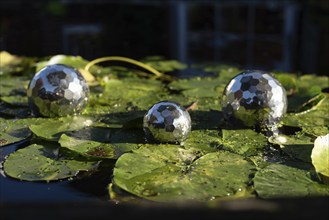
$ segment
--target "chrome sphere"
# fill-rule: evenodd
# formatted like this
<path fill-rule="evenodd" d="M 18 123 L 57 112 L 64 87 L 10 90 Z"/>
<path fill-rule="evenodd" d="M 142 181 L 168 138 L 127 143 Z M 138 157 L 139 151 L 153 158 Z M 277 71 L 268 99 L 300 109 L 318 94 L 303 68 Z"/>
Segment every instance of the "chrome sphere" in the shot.
<path fill-rule="evenodd" d="M 87 104 L 89 93 L 89 88 L 86 81 L 79 71 L 71 67 L 60 64 L 55 64 L 46 66 L 36 73 L 32 80 L 30 81 L 27 92 L 29 106 L 33 115 L 38 116 L 52 117 L 69 115 L 72 114 L 76 114 L 82 111 Z"/>
<path fill-rule="evenodd" d="M 180 143 L 186 140 L 191 129 L 191 119 L 189 114 L 187 110 L 186 110 L 177 103 L 169 101 L 162 101 L 153 105 L 147 112 L 144 117 L 143 123 L 143 127 L 146 137 L 147 141 L 152 141 L 164 143 Z"/>
<path fill-rule="evenodd" d="M 287 101 L 286 92 L 282 85 L 270 74 L 262 71 L 254 70 L 248 70 L 237 75 L 228 83 L 224 91 L 222 103 L 222 110 L 226 119 L 232 121 L 241 122 L 245 125 L 251 127 L 257 125 L 268 128 L 276 125 L 282 118 L 286 112 L 287 108 Z"/>

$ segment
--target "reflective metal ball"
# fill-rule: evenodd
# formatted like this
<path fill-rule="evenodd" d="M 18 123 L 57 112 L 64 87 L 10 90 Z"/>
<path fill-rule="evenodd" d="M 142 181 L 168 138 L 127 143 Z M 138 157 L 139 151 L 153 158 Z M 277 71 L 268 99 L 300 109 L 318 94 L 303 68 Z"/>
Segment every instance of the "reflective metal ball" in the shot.
<path fill-rule="evenodd" d="M 180 143 L 187 139 L 188 135 L 191 130 L 191 119 L 189 114 L 187 110 L 186 110 L 177 103 L 169 101 L 162 101 L 153 105 L 147 112 L 144 116 L 143 127 L 146 137 L 147 141 L 154 141 L 164 143 Z"/>
<path fill-rule="evenodd" d="M 269 128 L 278 124 L 286 112 L 287 106 L 287 99 L 286 92 L 282 85 L 270 74 L 262 71 L 254 70 L 248 70 L 237 75 L 228 83 L 224 91 L 222 103 L 222 110 L 226 119 L 231 121 L 240 122 L 245 125 L 250 127 L 258 125 Z"/>
<path fill-rule="evenodd" d="M 82 111 L 87 104 L 89 93 L 89 88 L 86 81 L 79 71 L 71 67 L 60 64 L 55 64 L 46 66 L 36 73 L 32 80 L 30 81 L 27 92 L 28 102 L 33 115 L 38 116 L 52 117 L 76 114 Z"/>

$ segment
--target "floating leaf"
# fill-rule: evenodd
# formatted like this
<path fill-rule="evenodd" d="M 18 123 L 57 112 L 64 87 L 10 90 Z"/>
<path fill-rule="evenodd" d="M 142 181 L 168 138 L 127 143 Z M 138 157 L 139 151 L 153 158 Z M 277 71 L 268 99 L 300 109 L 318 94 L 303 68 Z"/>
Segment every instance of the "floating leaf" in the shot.
<path fill-rule="evenodd" d="M 58 55 L 53 56 L 47 61 L 43 61 L 38 63 L 36 67 L 36 72 L 37 72 L 47 65 L 59 64 L 63 64 L 76 68 L 83 68 L 90 62 L 84 59 L 80 56 L 72 56 L 60 54 Z"/>
<path fill-rule="evenodd" d="M 288 114 L 283 118 L 282 123 L 283 125 L 295 127 L 301 127 L 304 132 L 307 133 L 311 134 L 315 136 L 325 135 L 328 131 L 329 119 L 328 111 L 329 107 L 329 98 L 327 95 L 323 95 L 321 100 L 314 106 L 310 109 L 296 114 L 292 113 Z"/>
<path fill-rule="evenodd" d="M 61 135 L 64 133 L 72 131 L 79 130 L 92 125 L 95 124 L 95 118 L 86 116 L 67 116 L 69 117 L 53 118 L 39 118 L 34 124 L 29 127 L 34 134 L 41 138 L 52 141 L 58 141 Z"/>
<path fill-rule="evenodd" d="M 311 156 L 312 162 L 315 168 L 316 172 L 317 172 L 327 177 L 329 177 L 329 134 L 326 135 L 317 137 L 315 141 L 314 142 L 314 148 L 312 149 Z"/>
<path fill-rule="evenodd" d="M 192 77 L 194 78 L 184 79 L 180 79 L 170 83 L 169 86 L 170 89 L 175 90 L 184 90 L 198 88 L 206 87 L 207 88 L 215 87 L 221 83 L 217 81 L 214 81 L 214 78 L 210 77 Z"/>
<path fill-rule="evenodd" d="M 144 142 L 144 134 L 141 132 L 136 132 L 136 130 L 122 129 L 115 129 L 93 128 L 86 129 L 71 133 L 67 135 L 63 134 L 59 140 L 61 146 L 84 156 L 91 157 L 109 159 L 116 159 L 124 153 L 139 148 L 138 143 Z"/>
<path fill-rule="evenodd" d="M 288 97 L 288 112 L 300 112 L 301 109 L 302 111 L 303 104 L 317 95 L 321 93 L 321 90 L 329 86 L 329 78 L 326 76 L 318 76 L 314 75 L 303 75 L 299 77 L 296 78 L 296 83 L 297 89 L 295 93 L 289 96 Z"/>
<path fill-rule="evenodd" d="M 275 78 L 279 81 L 284 88 L 285 88 L 287 96 L 289 97 L 294 94 L 298 91 L 297 86 L 297 76 L 294 74 L 278 73 L 274 73 L 276 74 L 273 74 Z M 293 106 L 290 102 L 290 107 L 294 108 L 296 106 Z"/>
<path fill-rule="evenodd" d="M 272 143 L 280 145 L 281 149 L 286 153 L 292 157 L 307 162 L 311 162 L 311 152 L 313 147 L 313 143 L 312 139 L 308 136 L 302 133 L 298 133 L 297 135 L 293 135 L 291 136 L 280 134 L 281 135 L 271 137 L 270 140 Z"/>
<path fill-rule="evenodd" d="M 26 96 L 26 89 L 29 81 L 27 77 L 18 77 L 20 76 L 12 77 L 5 77 L 1 76 L 0 85 L 0 96 L 4 96 L 21 95 Z"/>
<path fill-rule="evenodd" d="M 221 139 L 218 134 L 218 130 L 192 130 L 187 140 L 183 144 L 185 148 L 191 148 L 200 149 L 204 154 L 207 153 L 213 152 L 218 150 L 221 144 Z"/>
<path fill-rule="evenodd" d="M 144 63 L 151 66 L 161 72 L 171 72 L 175 70 L 181 70 L 186 68 L 187 66 L 187 65 L 183 63 L 176 60 L 166 60 L 161 57 L 157 57 L 153 56 L 154 57 L 148 57 L 143 60 Z"/>
<path fill-rule="evenodd" d="M 145 81 L 140 79 L 129 78 L 127 79 L 117 80 L 113 79 L 106 82 L 104 82 L 104 91 L 102 95 L 97 98 L 97 102 L 103 105 L 119 104 L 123 106 L 127 106 L 131 105 L 137 108 L 146 110 L 147 109 L 156 102 L 160 101 L 160 97 L 165 91 L 163 86 L 160 81 L 150 80 Z"/>
<path fill-rule="evenodd" d="M 9 52 L 5 51 L 1 51 L 0 54 L 0 58 L 1 62 L 0 63 L 0 67 L 10 66 L 11 65 L 16 65 L 20 63 L 21 62 L 21 58 L 18 57 L 18 56 L 10 54 Z"/>
<path fill-rule="evenodd" d="M 28 107 L 28 100 L 26 96 L 17 95 L 15 96 L 6 96 L 0 97 L 1 100 L 6 103 L 11 105 L 18 106 Z"/>
<path fill-rule="evenodd" d="M 254 179 L 254 186 L 257 193 L 259 197 L 263 198 L 288 197 L 294 197 L 317 196 L 329 196 L 329 186 L 327 185 L 321 184 L 311 179 L 311 175 L 309 171 L 307 171 L 295 168 L 280 164 L 272 164 L 256 172 Z"/>
<path fill-rule="evenodd" d="M 41 145 L 37 144 L 33 144 L 26 147 L 18 150 L 8 156 L 4 163 L 4 170 L 7 176 L 21 180 L 32 181 L 50 181 L 63 179 L 76 176 L 79 172 L 84 171 L 86 172 L 95 170 L 98 165 L 98 161 L 88 161 L 84 158 L 71 157 L 61 154 L 58 150 L 58 146 L 48 143 Z"/>
<path fill-rule="evenodd" d="M 261 149 L 265 148 L 267 145 L 267 138 L 263 135 L 254 131 L 249 129 L 233 130 L 227 130 L 223 129 L 222 132 L 222 139 L 223 149 L 231 151 L 238 154 L 243 155 L 249 156 L 254 155 Z"/>
<path fill-rule="evenodd" d="M 0 119 L 0 146 L 2 146 L 18 142 L 27 138 L 31 135 L 31 132 L 28 127 L 28 123 L 32 121 L 30 120 L 22 119 L 8 120 L 1 118 Z"/>
<path fill-rule="evenodd" d="M 137 196 L 156 201 L 168 201 L 191 200 L 202 201 L 212 199 L 218 197 L 224 197 L 232 195 L 242 189 L 246 188 L 250 179 L 248 178 L 254 171 L 254 166 L 238 155 L 224 151 L 215 152 L 202 155 L 198 149 L 184 149 L 174 145 L 154 145 L 140 148 L 132 153 L 123 154 L 117 161 L 114 171 L 114 183 L 121 188 Z"/>

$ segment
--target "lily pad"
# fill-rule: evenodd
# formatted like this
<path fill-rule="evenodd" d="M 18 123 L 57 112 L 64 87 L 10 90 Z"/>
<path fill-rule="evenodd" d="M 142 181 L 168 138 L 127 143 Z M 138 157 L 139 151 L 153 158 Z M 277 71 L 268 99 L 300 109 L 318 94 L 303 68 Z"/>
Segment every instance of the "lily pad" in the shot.
<path fill-rule="evenodd" d="M 23 76 L 7 77 L 1 76 L 0 85 L 0 96 L 4 96 L 21 95 L 26 95 L 26 88 L 28 84 L 29 80 L 28 78 Z"/>
<path fill-rule="evenodd" d="M 187 68 L 187 65 L 183 63 L 176 60 L 167 60 L 162 57 L 158 56 L 151 56 L 153 57 L 148 57 L 142 60 L 144 63 L 151 66 L 159 71 L 164 72 L 171 72 L 175 70 L 181 70 Z"/>
<path fill-rule="evenodd" d="M 217 151 L 220 148 L 221 144 L 221 138 L 220 138 L 217 130 L 192 130 L 189 136 L 189 137 L 183 144 L 185 148 L 193 148 L 200 149 L 204 154 Z"/>
<path fill-rule="evenodd" d="M 329 97 L 325 94 L 322 95 L 323 98 L 314 106 L 312 108 L 302 112 L 298 113 L 292 113 L 288 114 L 283 118 L 282 123 L 283 125 L 296 127 L 300 127 L 306 133 L 313 134 L 311 135 L 317 136 L 324 135 L 328 133 L 329 117 L 328 113 L 329 105 Z"/>
<path fill-rule="evenodd" d="M 313 147 L 313 143 L 312 138 L 308 136 L 303 133 L 297 133 L 299 134 L 289 136 L 281 134 L 277 136 L 274 136 L 269 139 L 272 143 L 280 145 L 281 149 L 286 153 L 293 158 L 302 160 L 303 161 L 307 162 L 311 162 L 311 154 Z"/>
<path fill-rule="evenodd" d="M 58 141 L 60 137 L 63 133 L 65 133 L 82 129 L 88 127 L 92 125 L 98 125 L 101 123 L 98 123 L 96 118 L 95 117 L 91 117 L 85 116 L 79 115 L 81 116 L 73 116 L 57 118 L 39 118 L 35 122 L 35 123 L 29 126 L 30 130 L 37 136 L 43 139 L 51 141 Z"/>
<path fill-rule="evenodd" d="M 124 153 L 139 148 L 138 144 L 144 141 L 144 136 L 143 131 L 137 133 L 136 130 L 122 129 L 116 129 L 94 128 L 89 128 L 75 132 L 64 134 L 60 137 L 59 142 L 61 146 L 66 148 L 77 153 L 87 157 L 92 157 L 104 159 L 116 159 Z"/>
<path fill-rule="evenodd" d="M 317 137 L 315 141 L 314 142 L 314 148 L 312 149 L 311 156 L 312 162 L 315 168 L 316 172 L 317 172 L 327 177 L 329 177 L 329 134 L 326 135 Z"/>
<path fill-rule="evenodd" d="M 83 68 L 90 62 L 84 59 L 80 56 L 72 56 L 60 54 L 58 55 L 53 56 L 48 60 L 37 63 L 36 70 L 36 72 L 40 70 L 45 66 L 48 65 L 59 64 L 63 64 L 68 65 L 75 68 Z"/>
<path fill-rule="evenodd" d="M 20 119 L 10 119 L 12 120 L 0 118 L 0 146 L 2 146 L 18 142 L 27 138 L 32 134 L 28 127 L 28 123 L 32 120 Z"/>
<path fill-rule="evenodd" d="M 303 104 L 317 95 L 321 93 L 321 90 L 329 86 L 329 78 L 325 76 L 316 76 L 315 74 L 309 75 L 311 74 L 308 75 L 303 75 L 299 77 L 296 78 L 296 87 L 295 93 L 291 94 L 288 98 L 288 112 L 300 112 L 303 108 Z"/>
<path fill-rule="evenodd" d="M 271 164 L 265 168 L 260 170 L 255 174 L 254 180 L 254 187 L 259 197 L 264 198 L 268 198 L 285 197 L 283 198 L 292 197 L 321 196 L 329 196 L 329 185 L 320 184 L 319 182 L 312 180 L 310 172 L 305 170 L 295 168 L 280 164 Z"/>
<path fill-rule="evenodd" d="M 219 78 L 213 77 L 195 77 L 187 79 L 182 79 L 174 81 L 168 85 L 170 89 L 175 91 L 180 91 L 183 95 L 187 97 L 202 98 L 210 98 L 219 99 L 222 95 L 225 84 L 225 83 L 222 82 L 217 79 Z M 222 88 L 220 89 L 217 88 Z"/>
<path fill-rule="evenodd" d="M 4 163 L 4 168 L 5 174 L 13 178 L 21 180 L 32 181 L 51 181 L 75 177 L 78 173 L 83 171 L 86 172 L 95 170 L 97 167 L 99 162 L 95 161 L 88 161 L 84 158 L 73 157 L 67 156 L 70 154 L 63 154 L 58 151 L 58 146 L 50 143 L 46 143 L 42 145 L 38 144 L 33 144 L 26 147 L 18 150 L 8 156 Z"/>
<path fill-rule="evenodd" d="M 1 100 L 6 103 L 11 105 L 18 106 L 28 107 L 28 100 L 26 96 L 16 95 L 14 96 L 6 96 L 0 97 Z"/>
<path fill-rule="evenodd" d="M 136 108 L 145 110 L 155 103 L 161 100 L 160 98 L 165 92 L 163 85 L 161 82 L 154 80 L 147 80 L 147 81 L 135 78 L 129 78 L 120 80 L 112 79 L 104 83 L 104 91 L 102 95 L 98 97 L 96 101 L 100 104 L 105 105 L 115 105 L 128 106 L 130 105 Z"/>
<path fill-rule="evenodd" d="M 223 149 L 228 150 L 241 155 L 248 156 L 255 155 L 260 150 L 266 147 L 267 145 L 267 138 L 262 134 L 249 129 L 233 130 L 227 130 L 223 129 L 222 132 L 222 141 Z"/>
<path fill-rule="evenodd" d="M 126 191 L 140 197 L 155 201 L 174 201 L 187 200 L 204 201 L 218 197 L 226 197 L 232 195 L 248 186 L 250 180 L 249 177 L 254 171 L 254 166 L 240 156 L 226 151 L 221 151 L 202 155 L 198 149 L 184 149 L 174 145 L 154 145 L 141 148 L 130 153 L 123 154 L 117 161 L 114 171 L 114 183 L 121 188 Z"/>

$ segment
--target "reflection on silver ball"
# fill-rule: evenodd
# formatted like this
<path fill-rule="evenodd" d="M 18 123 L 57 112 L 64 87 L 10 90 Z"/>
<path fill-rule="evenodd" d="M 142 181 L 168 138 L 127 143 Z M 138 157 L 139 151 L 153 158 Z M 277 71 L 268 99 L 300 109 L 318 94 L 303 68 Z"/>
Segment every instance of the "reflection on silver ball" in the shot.
<path fill-rule="evenodd" d="M 225 117 L 229 120 L 235 120 L 247 126 L 251 127 L 257 125 L 269 127 L 272 127 L 279 123 L 286 112 L 287 106 L 287 102 L 286 91 L 279 82 L 268 73 L 262 71 L 250 70 L 241 73 L 234 77 L 227 85 L 224 91 L 223 97 L 222 108 Z"/>
<path fill-rule="evenodd" d="M 182 107 L 177 103 L 169 101 L 163 101 L 153 105 L 147 112 L 144 117 L 143 126 L 146 137 L 148 141 L 153 141 L 165 143 L 180 143 L 184 141 L 188 136 L 188 135 L 191 130 L 191 119 L 189 113 Z"/>
<path fill-rule="evenodd" d="M 62 64 L 56 64 L 52 65 L 46 66 L 36 73 L 36 74 L 30 82 L 28 88 L 27 93 L 29 105 L 33 115 L 38 116 L 52 117 L 69 115 L 72 114 L 76 114 L 82 111 L 87 104 L 89 93 L 89 89 L 86 81 L 79 71 L 73 68 Z"/>

